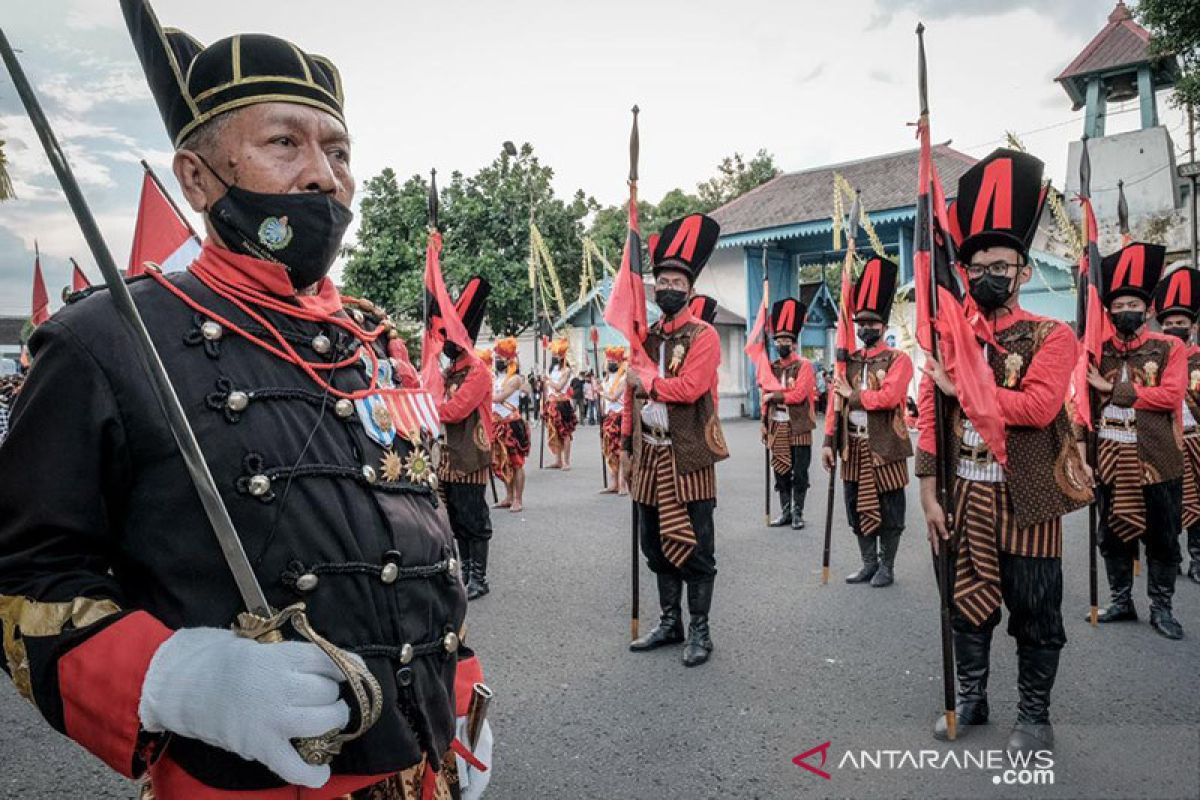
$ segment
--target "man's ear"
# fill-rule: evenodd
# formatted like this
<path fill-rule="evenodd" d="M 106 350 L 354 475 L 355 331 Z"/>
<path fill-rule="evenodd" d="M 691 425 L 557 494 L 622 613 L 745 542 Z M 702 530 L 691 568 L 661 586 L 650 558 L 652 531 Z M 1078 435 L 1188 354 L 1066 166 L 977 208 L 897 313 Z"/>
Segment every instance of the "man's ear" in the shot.
<path fill-rule="evenodd" d="M 209 178 L 206 167 L 195 153 L 187 150 L 177 150 L 174 156 L 172 167 L 175 176 L 182 190 L 184 197 L 193 211 L 200 213 L 206 212 L 209 207 L 208 195 L 206 189 Z"/>
<path fill-rule="evenodd" d="M 1032 263 L 1027 261 L 1026 263 L 1021 266 L 1017 273 L 1018 285 L 1023 285 L 1027 283 L 1031 280 L 1033 272 L 1033 267 Z"/>

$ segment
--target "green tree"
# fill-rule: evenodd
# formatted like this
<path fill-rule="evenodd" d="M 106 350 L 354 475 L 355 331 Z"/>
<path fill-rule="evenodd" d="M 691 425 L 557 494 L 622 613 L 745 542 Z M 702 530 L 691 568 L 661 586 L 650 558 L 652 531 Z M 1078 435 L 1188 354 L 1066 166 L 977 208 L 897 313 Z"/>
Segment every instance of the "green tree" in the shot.
<path fill-rule="evenodd" d="M 698 185 L 699 198 L 708 210 L 714 209 L 775 177 L 779 172 L 774 162 L 773 156 L 764 149 L 760 149 L 752 159 L 747 162 L 739 152 L 725 158 L 718 167 L 718 175 Z"/>
<path fill-rule="evenodd" d="M 1196 0 L 1139 0 L 1135 12 L 1138 20 L 1151 34 L 1151 52 L 1157 55 L 1174 55 L 1180 63 L 1180 76 L 1174 88 L 1173 101 L 1178 106 L 1200 106 L 1200 2 Z"/>

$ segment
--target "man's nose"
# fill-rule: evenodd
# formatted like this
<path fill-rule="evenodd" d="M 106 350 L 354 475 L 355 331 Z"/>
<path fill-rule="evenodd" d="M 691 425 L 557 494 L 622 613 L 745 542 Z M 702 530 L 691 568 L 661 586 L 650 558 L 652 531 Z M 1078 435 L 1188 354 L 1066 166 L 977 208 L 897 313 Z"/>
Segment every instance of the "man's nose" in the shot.
<path fill-rule="evenodd" d="M 340 184 L 328 157 L 320 147 L 315 145 L 304 149 L 304 164 L 297 181 L 302 191 L 311 192 L 319 192 L 325 194 L 334 194 L 338 192 Z"/>

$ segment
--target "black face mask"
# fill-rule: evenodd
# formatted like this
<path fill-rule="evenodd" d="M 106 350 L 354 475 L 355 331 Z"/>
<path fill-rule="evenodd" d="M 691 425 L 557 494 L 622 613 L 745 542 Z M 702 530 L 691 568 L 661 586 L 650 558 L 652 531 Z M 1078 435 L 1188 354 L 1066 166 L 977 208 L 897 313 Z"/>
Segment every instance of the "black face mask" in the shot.
<path fill-rule="evenodd" d="M 982 310 L 986 312 L 993 311 L 1003 306 L 1012 295 L 1012 279 L 1006 276 L 997 276 L 986 274 L 969 281 L 969 289 L 971 296 Z"/>
<path fill-rule="evenodd" d="M 227 183 L 202 157 L 201 160 L 228 190 L 209 210 L 209 216 L 218 235 L 229 249 L 249 256 L 282 264 L 287 269 L 292 285 L 299 290 L 312 285 L 326 276 L 339 251 L 344 234 L 353 218 L 351 210 L 327 194 L 314 192 L 275 194 L 253 192 Z"/>
<path fill-rule="evenodd" d="M 1165 327 L 1161 330 L 1165 335 L 1174 336 L 1182 341 L 1187 342 L 1190 337 L 1190 327 Z"/>
<path fill-rule="evenodd" d="M 858 337 L 863 343 L 865 347 L 870 348 L 874 346 L 881 338 L 882 332 L 879 330 L 871 328 L 860 328 L 858 331 Z"/>
<path fill-rule="evenodd" d="M 614 363 L 611 363 L 606 366 L 607 373 L 616 373 L 618 370 L 618 365 Z"/>
<path fill-rule="evenodd" d="M 507 362 L 503 361 L 495 361 L 494 364 L 496 371 L 507 371 L 508 366 Z"/>
<path fill-rule="evenodd" d="M 1110 314 L 1115 328 L 1122 336 L 1129 337 L 1135 334 L 1143 325 L 1145 321 L 1145 313 L 1142 311 L 1123 311 Z"/>
<path fill-rule="evenodd" d="M 673 316 L 681 310 L 685 305 L 687 301 L 687 292 L 673 289 L 658 289 L 655 293 L 655 302 L 666 316 Z"/>
<path fill-rule="evenodd" d="M 453 342 L 449 341 L 446 341 L 443 346 L 443 352 L 451 361 L 455 361 L 462 353 L 462 348 Z"/>
<path fill-rule="evenodd" d="M 776 348 L 780 357 L 785 358 L 789 356 L 793 351 L 793 347 L 790 345 L 776 345 Z"/>

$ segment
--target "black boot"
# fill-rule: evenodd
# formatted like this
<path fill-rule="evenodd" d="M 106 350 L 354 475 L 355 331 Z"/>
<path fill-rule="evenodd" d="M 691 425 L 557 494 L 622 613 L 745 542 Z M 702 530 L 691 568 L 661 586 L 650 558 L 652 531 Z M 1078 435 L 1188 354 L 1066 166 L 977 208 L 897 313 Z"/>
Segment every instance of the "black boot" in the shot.
<path fill-rule="evenodd" d="M 657 582 L 660 601 L 661 615 L 659 622 L 646 634 L 632 642 L 628 648 L 632 651 L 648 651 L 668 644 L 681 643 L 684 639 L 681 615 L 681 606 L 683 582 L 679 576 L 667 574 L 657 574 Z"/>
<path fill-rule="evenodd" d="M 987 689 L 990 660 L 990 648 L 993 628 L 985 631 L 954 632 L 954 647 L 958 688 L 956 704 L 957 734 L 960 738 L 967 734 L 970 726 L 987 724 L 989 716 Z M 949 738 L 944 714 L 939 714 L 934 726 L 933 737 L 943 741 Z"/>
<path fill-rule="evenodd" d="M 860 569 L 845 578 L 845 582 L 849 584 L 865 583 L 871 581 L 877 570 L 879 565 L 876 536 L 859 536 L 855 535 L 860 551 L 863 565 Z"/>
<path fill-rule="evenodd" d="M 682 663 L 687 667 L 699 666 L 709 659 L 713 646 L 710 636 L 709 617 L 714 581 L 709 579 L 700 583 L 688 582 L 688 595 L 689 627 L 687 643 L 682 658 Z"/>
<path fill-rule="evenodd" d="M 1132 599 L 1133 569 L 1132 560 L 1126 556 L 1120 555 L 1116 557 L 1108 557 L 1104 558 L 1112 601 L 1098 616 L 1098 622 L 1103 623 L 1125 621 L 1136 621 L 1138 617 Z"/>
<path fill-rule="evenodd" d="M 1031 753 L 1041 750 L 1052 750 L 1054 745 L 1054 732 L 1048 714 L 1051 691 L 1054 684 L 1059 662 L 1060 650 L 1056 649 L 1018 646 L 1018 681 L 1019 699 L 1017 720 L 1010 735 L 1007 746 L 1008 752 L 1015 754 L 1020 752 Z"/>
<path fill-rule="evenodd" d="M 878 588 L 892 585 L 894 581 L 894 560 L 897 552 L 900 539 L 900 533 L 881 533 L 877 536 L 880 540 L 880 564 L 878 569 L 871 581 L 871 586 Z"/>
<path fill-rule="evenodd" d="M 803 512 L 807 493 L 807 489 L 794 489 L 792 500 L 792 513 L 791 526 L 793 530 L 800 530 L 805 528 L 805 523 L 803 519 Z"/>
<path fill-rule="evenodd" d="M 779 490 L 779 495 L 781 507 L 781 512 L 779 516 L 768 523 L 770 527 L 784 527 L 792 523 L 793 517 L 792 512 L 793 508 L 790 491 Z"/>
<path fill-rule="evenodd" d="M 470 579 L 467 588 L 468 600 L 473 600 L 488 594 L 490 590 L 487 581 L 486 574 L 488 559 L 488 554 L 490 542 L 485 539 L 472 543 L 471 548 L 472 557 Z"/>
<path fill-rule="evenodd" d="M 1172 599 L 1174 592 L 1177 567 L 1171 563 L 1148 559 L 1148 592 L 1151 602 L 1151 613 L 1150 622 L 1153 628 L 1164 637 L 1175 640 L 1183 638 L 1184 632 L 1181 624 L 1172 616 Z"/>
<path fill-rule="evenodd" d="M 1188 572 L 1189 579 L 1196 583 L 1200 583 L 1200 525 L 1195 525 L 1187 531 L 1188 550 L 1191 560 Z"/>
<path fill-rule="evenodd" d="M 467 587 L 471 577 L 471 550 L 468 540 L 456 537 L 455 539 L 458 551 L 460 567 L 459 576 L 464 586 Z"/>

